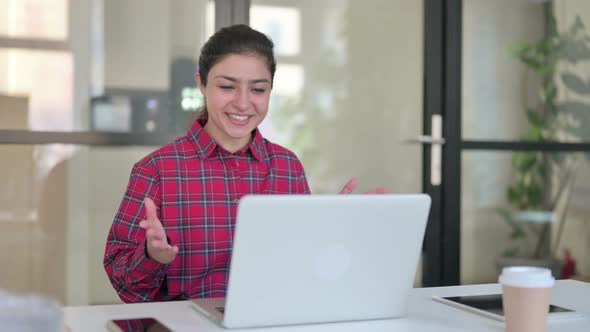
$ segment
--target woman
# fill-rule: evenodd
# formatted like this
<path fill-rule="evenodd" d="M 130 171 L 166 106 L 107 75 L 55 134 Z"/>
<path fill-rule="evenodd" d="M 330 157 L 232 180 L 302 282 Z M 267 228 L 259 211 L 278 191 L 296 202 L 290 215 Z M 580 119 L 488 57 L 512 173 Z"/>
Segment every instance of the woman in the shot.
<path fill-rule="evenodd" d="M 266 116 L 276 65 L 272 42 L 263 34 L 245 25 L 236 25 L 219 30 L 202 46 L 196 82 L 205 99 L 205 105 L 199 118 L 186 135 L 150 154 L 134 165 L 128 186 L 109 233 L 105 250 L 104 265 L 112 284 L 124 302 L 176 300 L 200 297 L 224 297 L 226 290 L 238 199 L 247 194 L 310 194 L 302 164 L 292 152 L 263 138 L 257 128 Z M 340 193 L 350 193 L 355 189 L 357 180 L 353 178 Z M 372 192 L 384 192 L 380 189 Z"/>

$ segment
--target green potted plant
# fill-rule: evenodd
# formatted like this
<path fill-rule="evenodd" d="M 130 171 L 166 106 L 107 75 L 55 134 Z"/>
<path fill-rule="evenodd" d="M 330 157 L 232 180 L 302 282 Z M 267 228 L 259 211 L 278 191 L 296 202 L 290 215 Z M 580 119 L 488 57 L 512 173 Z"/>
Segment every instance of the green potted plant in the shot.
<path fill-rule="evenodd" d="M 551 239 L 550 232 L 552 225 L 559 224 L 556 245 L 559 244 L 569 205 L 569 194 L 580 158 L 573 154 L 563 154 L 533 151 L 516 151 L 512 158 L 513 180 L 506 190 L 508 208 L 499 210 L 500 214 L 510 227 L 511 244 L 497 260 L 497 268 L 512 265 L 528 265 L 549 267 L 557 277 L 562 265 L 550 248 Z M 558 82 L 563 83 L 562 88 L 581 94 L 590 95 L 590 84 L 576 72 L 562 70 L 558 77 L 558 63 L 574 63 L 590 59 L 590 39 L 579 16 L 566 32 L 558 33 L 556 22 L 548 5 L 545 37 L 534 43 L 521 43 L 514 45 L 509 52 L 526 66 L 528 74 L 533 76 L 539 85 L 539 93 L 534 105 L 525 107 L 528 124 L 528 129 L 522 140 L 536 142 L 565 141 L 578 140 L 584 136 L 583 130 L 590 124 L 590 105 L 580 102 L 558 102 Z M 556 207 L 559 203 L 566 204 L 560 215 L 555 215 Z"/>

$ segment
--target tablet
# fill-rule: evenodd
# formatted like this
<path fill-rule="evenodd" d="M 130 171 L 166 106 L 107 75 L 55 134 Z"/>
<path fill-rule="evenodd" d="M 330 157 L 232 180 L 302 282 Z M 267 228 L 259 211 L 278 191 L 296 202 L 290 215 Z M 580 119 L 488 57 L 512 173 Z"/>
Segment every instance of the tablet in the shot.
<path fill-rule="evenodd" d="M 432 296 L 433 300 L 446 304 L 499 321 L 504 321 L 504 318 L 501 294 L 488 294 L 484 295 L 463 296 L 447 297 Z M 549 319 L 552 320 L 556 319 L 579 318 L 583 318 L 583 315 L 573 310 L 559 306 L 554 305 L 550 305 L 549 312 Z"/>
<path fill-rule="evenodd" d="M 153 332 L 173 332 L 162 323 L 154 318 L 150 317 L 140 317 L 142 318 L 122 319 L 110 320 L 107 324 L 107 328 L 112 332 L 142 332 L 146 331 Z"/>

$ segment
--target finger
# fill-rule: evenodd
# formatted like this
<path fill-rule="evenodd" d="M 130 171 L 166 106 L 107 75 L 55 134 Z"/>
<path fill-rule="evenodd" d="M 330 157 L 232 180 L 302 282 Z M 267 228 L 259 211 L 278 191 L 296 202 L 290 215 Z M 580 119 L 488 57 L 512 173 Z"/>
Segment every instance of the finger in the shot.
<path fill-rule="evenodd" d="M 168 254 L 173 257 L 174 256 L 178 253 L 178 247 L 176 246 L 172 246 L 168 245 L 168 246 L 165 250 L 167 253 Z"/>
<path fill-rule="evenodd" d="M 366 194 L 385 194 L 390 192 L 388 188 L 382 187 L 380 188 L 378 188 L 367 191 Z"/>
<path fill-rule="evenodd" d="M 162 231 L 158 230 L 158 228 L 152 223 L 146 220 L 142 220 L 139 224 L 141 228 L 145 229 L 146 238 L 150 244 L 151 246 L 151 241 L 156 240 L 161 240 L 165 238 L 165 233 Z"/>
<path fill-rule="evenodd" d="M 152 250 L 154 250 L 160 254 L 158 255 L 165 255 L 169 257 L 170 258 L 172 258 L 176 256 L 179 250 L 177 246 L 171 246 L 168 244 L 161 241 L 156 241 L 156 246 L 152 246 Z"/>
<path fill-rule="evenodd" d="M 151 246 L 156 249 L 161 250 L 165 250 L 170 247 L 170 246 L 166 240 L 158 239 L 152 239 L 150 242 Z"/>
<path fill-rule="evenodd" d="M 345 185 L 339 193 L 340 194 L 348 194 L 352 193 L 355 189 L 358 183 L 358 178 L 355 177 L 355 178 L 350 179 Z"/>
<path fill-rule="evenodd" d="M 166 257 L 165 259 L 167 262 L 171 262 L 176 256 L 178 252 L 178 248 L 176 247 L 169 246 L 162 251 L 162 255 Z"/>
<path fill-rule="evenodd" d="M 151 231 L 155 231 L 157 234 L 158 230 L 157 226 L 154 222 L 147 220 L 142 220 L 141 222 L 140 220 L 139 226 L 146 231 L 146 236 L 151 236 L 149 235 L 154 233 L 149 233 L 151 229 Z"/>
<path fill-rule="evenodd" d="M 152 228 L 148 228 L 146 231 L 146 237 L 150 240 L 164 240 L 166 236 L 162 236 L 162 234 L 156 230 Z"/>
<path fill-rule="evenodd" d="M 150 226 L 151 225 L 147 220 L 144 220 L 140 221 L 139 225 L 142 229 L 147 230 Z"/>
<path fill-rule="evenodd" d="M 158 220 L 157 211 L 156 205 L 155 204 L 151 198 L 147 197 L 144 199 L 144 203 L 146 211 L 146 218 L 149 222 L 150 221 Z"/>

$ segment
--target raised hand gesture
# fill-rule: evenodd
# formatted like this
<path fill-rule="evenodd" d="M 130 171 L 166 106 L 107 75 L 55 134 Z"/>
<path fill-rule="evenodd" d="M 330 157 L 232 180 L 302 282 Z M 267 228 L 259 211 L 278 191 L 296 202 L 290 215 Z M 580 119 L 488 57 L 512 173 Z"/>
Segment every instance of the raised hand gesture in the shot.
<path fill-rule="evenodd" d="M 146 219 L 141 221 L 138 225 L 146 231 L 146 241 L 147 255 L 152 259 L 163 264 L 167 264 L 173 261 L 179 250 L 177 246 L 171 246 L 168 242 L 163 226 L 157 216 L 157 210 L 155 204 L 151 199 L 146 197 L 144 200 L 146 211 Z"/>
<path fill-rule="evenodd" d="M 346 183 L 339 193 L 340 194 L 351 194 L 356 188 L 358 184 L 358 178 L 352 178 Z M 385 194 L 390 193 L 388 189 L 384 187 L 380 187 L 380 188 L 373 189 L 366 192 L 364 193 L 367 194 Z"/>

